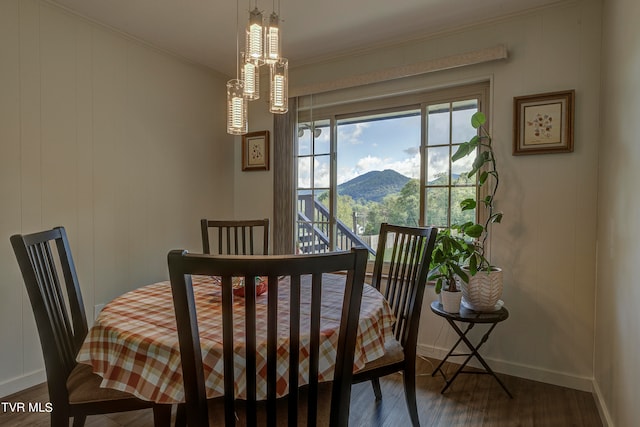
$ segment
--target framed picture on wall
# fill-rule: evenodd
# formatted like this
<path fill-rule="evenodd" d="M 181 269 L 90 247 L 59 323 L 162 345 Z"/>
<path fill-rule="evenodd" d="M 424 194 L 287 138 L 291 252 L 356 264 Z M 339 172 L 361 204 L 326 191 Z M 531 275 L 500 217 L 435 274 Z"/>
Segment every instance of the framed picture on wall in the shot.
<path fill-rule="evenodd" d="M 575 90 L 556 92 L 518 97 L 514 97 L 514 132 L 513 155 L 564 153 L 573 151 Z"/>
<path fill-rule="evenodd" d="M 242 171 L 269 170 L 269 131 L 260 131 L 258 132 L 254 132 L 243 135 L 242 142 Z"/>

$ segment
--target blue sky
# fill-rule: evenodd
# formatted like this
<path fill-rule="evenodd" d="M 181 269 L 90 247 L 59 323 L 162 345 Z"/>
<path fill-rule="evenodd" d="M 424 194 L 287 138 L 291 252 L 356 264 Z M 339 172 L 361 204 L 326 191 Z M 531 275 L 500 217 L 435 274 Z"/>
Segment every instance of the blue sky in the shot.
<path fill-rule="evenodd" d="M 419 178 L 420 170 L 420 158 L 419 154 L 420 140 L 420 116 L 415 116 L 388 120 L 340 125 L 338 129 L 338 166 L 337 175 L 339 184 L 370 171 L 375 170 L 393 169 L 410 178 Z"/>
<path fill-rule="evenodd" d="M 408 177 L 418 179 L 420 175 L 420 115 L 381 120 L 363 121 L 352 123 L 341 123 L 338 127 L 338 139 L 337 182 L 340 184 L 370 171 L 392 169 Z M 431 144 L 447 142 L 449 137 L 449 114 L 429 114 L 429 140 Z M 448 149 L 429 147 L 427 151 L 427 179 L 432 180 L 436 174 L 448 171 Z M 468 125 L 472 110 L 454 112 L 454 128 L 452 134 L 455 142 L 466 140 L 475 134 L 475 130 Z M 314 164 L 314 182 L 316 187 L 329 187 L 329 156 L 316 156 Z M 315 154 L 324 154 L 329 152 L 329 131 L 328 127 L 322 127 L 322 132 L 315 138 Z M 310 182 L 310 158 L 299 161 L 298 168 L 298 185 L 306 188 Z M 307 129 L 299 140 L 299 152 L 304 155 L 310 152 L 310 134 Z M 469 164 L 473 159 L 469 157 L 453 164 L 454 174 L 469 169 Z M 316 122 L 316 126 L 328 125 L 328 121 Z"/>

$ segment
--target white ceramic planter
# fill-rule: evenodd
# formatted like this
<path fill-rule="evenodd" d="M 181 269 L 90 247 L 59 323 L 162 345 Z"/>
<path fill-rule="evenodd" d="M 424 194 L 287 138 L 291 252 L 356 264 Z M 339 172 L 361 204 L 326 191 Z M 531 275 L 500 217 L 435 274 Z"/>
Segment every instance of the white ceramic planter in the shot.
<path fill-rule="evenodd" d="M 449 313 L 459 313 L 462 296 L 462 292 L 453 292 L 442 290 L 440 294 L 442 301 L 443 310 Z"/>
<path fill-rule="evenodd" d="M 494 268 L 489 272 L 479 271 L 472 277 L 466 268 L 465 271 L 469 276 L 469 283 L 461 281 L 463 304 L 467 307 L 477 311 L 495 311 L 503 292 L 503 271 L 499 268 Z"/>

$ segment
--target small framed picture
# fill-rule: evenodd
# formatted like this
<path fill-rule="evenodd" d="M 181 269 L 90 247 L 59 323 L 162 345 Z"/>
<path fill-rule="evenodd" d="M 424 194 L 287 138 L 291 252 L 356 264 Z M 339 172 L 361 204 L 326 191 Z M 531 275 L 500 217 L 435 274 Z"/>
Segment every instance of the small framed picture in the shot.
<path fill-rule="evenodd" d="M 575 90 L 516 97 L 514 97 L 514 132 L 513 155 L 560 153 L 573 152 L 573 147 Z"/>
<path fill-rule="evenodd" d="M 258 132 L 254 132 L 243 135 L 242 142 L 242 171 L 269 170 L 269 131 L 260 131 Z"/>

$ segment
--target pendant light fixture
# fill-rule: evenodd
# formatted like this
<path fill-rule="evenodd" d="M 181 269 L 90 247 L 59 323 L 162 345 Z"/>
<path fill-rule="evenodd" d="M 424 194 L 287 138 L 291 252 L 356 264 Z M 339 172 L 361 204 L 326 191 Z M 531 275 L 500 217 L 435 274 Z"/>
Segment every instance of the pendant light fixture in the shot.
<path fill-rule="evenodd" d="M 280 114 L 285 114 L 288 110 L 288 59 L 281 57 L 281 45 L 280 20 L 279 16 L 280 8 L 279 0 L 276 14 L 276 9 L 275 0 L 274 1 L 274 10 L 270 16 L 267 30 L 266 28 L 264 61 L 270 65 L 270 97 L 269 108 L 271 113 Z"/>
<path fill-rule="evenodd" d="M 288 112 L 288 60 L 281 57 L 281 35 L 279 11 L 279 0 L 277 9 L 274 1 L 273 10 L 269 18 L 268 25 L 265 25 L 262 12 L 258 8 L 257 0 L 255 0 L 254 6 L 249 13 L 249 20 L 246 27 L 244 52 L 240 51 L 239 45 L 238 22 L 238 6 L 237 4 L 236 29 L 237 78 L 227 83 L 227 133 L 235 135 L 241 135 L 247 133 L 248 129 L 247 110 L 247 101 L 259 99 L 260 95 L 260 67 L 265 64 L 269 66 L 270 86 L 269 109 L 271 113 L 282 114 Z"/>
<path fill-rule="evenodd" d="M 269 20 L 269 24 L 266 31 L 265 44 L 265 62 L 269 64 L 275 63 L 280 57 L 280 39 L 279 16 L 275 11 L 271 13 Z"/>
<path fill-rule="evenodd" d="M 288 112 L 288 62 L 286 58 L 282 58 L 270 65 L 270 82 L 271 86 L 270 101 L 270 112 L 278 114 L 282 114 Z"/>
<path fill-rule="evenodd" d="M 262 12 L 257 7 L 257 0 L 254 8 L 249 15 L 249 21 L 246 30 L 246 41 L 245 45 L 246 57 L 246 61 L 250 61 L 259 66 L 264 60 L 264 47 L 263 18 Z"/>
<path fill-rule="evenodd" d="M 227 105 L 228 109 L 227 120 L 227 133 L 234 135 L 241 135 L 246 134 L 248 130 L 247 109 L 247 101 L 243 95 L 243 84 L 241 80 L 237 79 L 233 79 L 227 82 Z"/>
<path fill-rule="evenodd" d="M 248 100 L 256 100 L 260 98 L 259 83 L 259 66 L 252 61 L 247 59 L 245 51 L 241 53 L 242 60 L 241 79 L 244 85 L 244 97 Z"/>
<path fill-rule="evenodd" d="M 234 135 L 242 135 L 248 133 L 247 106 L 247 100 L 244 94 L 244 82 L 239 77 L 239 58 L 238 13 L 238 5 L 237 3 L 236 18 L 236 79 L 229 80 L 227 83 L 227 133 Z"/>

